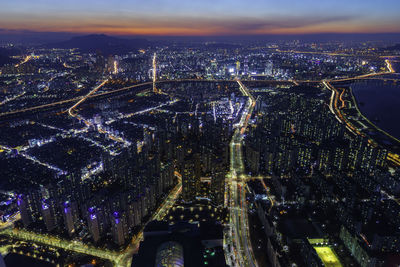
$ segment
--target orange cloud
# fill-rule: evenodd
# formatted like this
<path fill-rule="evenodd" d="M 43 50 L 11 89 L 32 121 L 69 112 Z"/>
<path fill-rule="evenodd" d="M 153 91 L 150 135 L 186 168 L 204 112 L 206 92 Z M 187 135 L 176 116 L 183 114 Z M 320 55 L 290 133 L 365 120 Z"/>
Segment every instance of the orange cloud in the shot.
<path fill-rule="evenodd" d="M 186 35 L 244 35 L 267 34 L 296 34 L 319 33 L 375 33 L 400 32 L 400 22 L 387 21 L 389 22 L 359 20 L 353 17 L 339 16 L 333 16 L 331 17 L 316 17 L 312 18 L 296 17 L 278 17 L 265 19 L 261 18 L 204 18 L 182 17 L 137 17 L 133 18 L 119 17 L 115 17 L 93 18 L 89 17 L 77 18 L 56 18 L 52 17 L 42 18 L 18 18 L 14 17 L 4 18 L 0 18 L 0 28 L 16 30 L 50 31 L 59 32 L 88 33 L 102 33 L 118 35 L 169 35 L 173 36 Z"/>

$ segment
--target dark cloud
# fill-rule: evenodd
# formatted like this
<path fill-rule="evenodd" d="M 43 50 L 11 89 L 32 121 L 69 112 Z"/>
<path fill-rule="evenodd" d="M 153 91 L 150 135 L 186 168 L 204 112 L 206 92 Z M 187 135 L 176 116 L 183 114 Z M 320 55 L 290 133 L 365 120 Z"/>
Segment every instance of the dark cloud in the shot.
<path fill-rule="evenodd" d="M 323 24 L 327 23 L 338 22 L 350 21 L 356 19 L 353 17 L 340 16 L 338 17 L 309 18 L 308 18 L 272 19 L 267 18 L 265 19 L 247 19 L 224 21 L 217 21 L 216 24 L 224 28 L 229 28 L 234 30 L 243 31 L 269 30 L 281 29 L 294 28 L 299 28 L 303 27 Z"/>
<path fill-rule="evenodd" d="M 203 29 L 206 30 L 231 33 L 232 32 L 240 32 L 240 33 L 249 31 L 253 32 L 286 29 L 292 29 L 329 23 L 342 22 L 350 22 L 357 19 L 353 16 L 332 16 L 330 17 L 314 17 L 310 18 L 306 17 L 285 18 L 281 17 L 255 18 L 243 18 L 223 17 L 219 18 L 179 17 L 168 17 L 146 18 L 147 17 L 133 19 L 121 18 L 113 20 L 109 20 L 109 24 L 104 22 L 97 24 L 91 23 L 91 26 L 106 27 L 113 27 L 121 29 L 138 28 L 156 28 L 160 27 L 165 28 L 177 28 L 199 30 Z"/>

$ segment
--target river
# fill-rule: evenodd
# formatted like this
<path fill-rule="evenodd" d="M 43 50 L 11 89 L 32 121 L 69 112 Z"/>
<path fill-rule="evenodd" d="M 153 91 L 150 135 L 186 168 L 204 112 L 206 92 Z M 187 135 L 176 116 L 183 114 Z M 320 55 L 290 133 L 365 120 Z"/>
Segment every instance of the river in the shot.
<path fill-rule="evenodd" d="M 359 107 L 360 111 L 371 121 L 380 128 L 400 140 L 400 80 L 396 84 L 392 81 L 374 80 L 358 80 L 350 85 Z M 390 77 L 400 79 L 400 75 L 394 74 Z"/>

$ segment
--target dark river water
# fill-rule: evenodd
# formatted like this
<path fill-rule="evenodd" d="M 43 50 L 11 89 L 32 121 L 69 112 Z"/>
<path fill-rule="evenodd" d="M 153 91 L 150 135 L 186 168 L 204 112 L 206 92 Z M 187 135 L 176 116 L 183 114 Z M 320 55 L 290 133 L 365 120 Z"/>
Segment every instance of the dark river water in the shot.
<path fill-rule="evenodd" d="M 353 93 L 358 103 L 360 109 L 363 114 L 376 125 L 393 136 L 399 139 L 400 137 L 400 80 L 396 83 L 389 81 L 385 82 L 382 80 L 365 80 L 363 81 L 358 81 L 350 85 L 353 91 Z M 394 74 L 390 77 L 400 79 L 400 75 Z"/>

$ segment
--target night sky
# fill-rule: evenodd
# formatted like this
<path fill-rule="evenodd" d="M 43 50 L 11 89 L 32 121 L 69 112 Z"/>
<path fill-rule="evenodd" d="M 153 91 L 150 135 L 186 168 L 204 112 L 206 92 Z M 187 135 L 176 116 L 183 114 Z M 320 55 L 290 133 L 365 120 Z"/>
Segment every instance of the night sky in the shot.
<path fill-rule="evenodd" d="M 379 33 L 400 32 L 400 0 L 394 0 L 254 0 L 250 1 L 242 0 L 142 0 L 70 0 L 66 1 L 50 0 L 2 0 L 0 6 L 0 30 L 25 30 L 49 32 L 100 33 L 131 35 L 232 35 L 255 34 L 291 34 L 314 33 Z"/>

